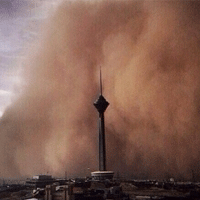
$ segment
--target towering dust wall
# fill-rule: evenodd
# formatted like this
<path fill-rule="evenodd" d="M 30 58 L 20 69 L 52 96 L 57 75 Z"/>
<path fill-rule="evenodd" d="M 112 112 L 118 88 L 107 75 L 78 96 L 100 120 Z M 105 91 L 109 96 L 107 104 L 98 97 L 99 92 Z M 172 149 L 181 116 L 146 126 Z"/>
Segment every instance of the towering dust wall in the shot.
<path fill-rule="evenodd" d="M 162 178 L 173 177 L 183 179 L 191 179 L 199 176 L 200 140 L 200 114 L 199 110 L 200 106 L 200 78 L 200 59 L 199 55 L 200 49 L 200 16 L 199 12 L 200 6 L 199 1 L 111 1 L 63 1 L 49 19 L 45 26 L 43 35 L 36 49 L 31 51 L 24 65 L 22 80 L 24 81 L 23 92 L 13 105 L 8 108 L 1 120 L 1 128 L 0 163 L 2 176 L 27 175 L 49 171 L 55 175 L 62 175 L 66 169 L 68 174 L 75 175 L 86 174 L 88 166 L 91 170 L 96 170 L 98 165 L 97 114 L 92 104 L 99 90 L 98 82 L 99 66 L 102 65 L 104 94 L 111 104 L 106 112 L 106 135 L 108 168 L 136 178 Z"/>

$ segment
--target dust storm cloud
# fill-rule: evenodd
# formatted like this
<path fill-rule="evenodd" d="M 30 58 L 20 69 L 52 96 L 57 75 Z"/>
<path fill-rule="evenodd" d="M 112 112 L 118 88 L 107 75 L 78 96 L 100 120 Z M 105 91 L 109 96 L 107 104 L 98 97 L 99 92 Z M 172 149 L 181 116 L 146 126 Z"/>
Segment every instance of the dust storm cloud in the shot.
<path fill-rule="evenodd" d="M 200 137 L 199 132 L 200 111 L 199 113 L 200 59 L 199 55 L 200 49 L 200 32 L 199 13 L 200 3 L 196 1 L 114 1 L 63 1 L 54 11 L 44 26 L 43 34 L 35 49 L 30 51 L 29 55 L 23 65 L 22 79 L 23 83 L 22 94 L 6 111 L 1 120 L 1 153 L 0 157 L 2 176 L 29 175 L 48 171 L 56 175 L 63 175 L 65 170 L 72 175 L 78 175 L 87 173 L 87 169 L 96 170 L 98 165 L 97 113 L 92 104 L 99 92 L 98 77 L 100 64 L 103 72 L 103 92 L 110 105 L 105 114 L 106 122 L 106 136 L 108 168 L 136 178 L 166 178 L 173 177 L 181 179 L 199 178 Z"/>

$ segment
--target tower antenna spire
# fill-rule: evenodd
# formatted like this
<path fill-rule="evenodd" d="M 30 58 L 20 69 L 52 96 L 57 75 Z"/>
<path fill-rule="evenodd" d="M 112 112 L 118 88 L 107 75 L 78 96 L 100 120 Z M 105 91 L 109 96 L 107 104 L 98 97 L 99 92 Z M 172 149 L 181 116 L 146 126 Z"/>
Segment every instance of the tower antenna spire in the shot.
<path fill-rule="evenodd" d="M 100 95 L 102 95 L 102 79 L 101 66 L 100 67 Z"/>

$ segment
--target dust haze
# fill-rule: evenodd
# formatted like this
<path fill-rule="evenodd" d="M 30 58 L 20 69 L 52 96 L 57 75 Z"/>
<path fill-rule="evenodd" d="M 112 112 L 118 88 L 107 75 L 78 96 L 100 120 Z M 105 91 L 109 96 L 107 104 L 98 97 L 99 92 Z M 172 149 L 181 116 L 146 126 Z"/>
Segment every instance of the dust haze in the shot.
<path fill-rule="evenodd" d="M 199 12 L 200 6 L 199 1 L 113 1 L 97 1 L 64 1 L 59 3 L 44 25 L 42 36 L 27 55 L 27 59 L 22 64 L 22 78 L 21 94 L 16 100 L 6 111 L 1 120 L 0 132 L 1 136 L 0 155 L 0 166 L 1 176 L 7 177 L 25 175 L 31 176 L 35 174 L 48 172 L 58 176 L 64 175 L 65 170 L 70 175 L 89 175 L 88 168 L 92 171 L 98 169 L 98 133 L 97 122 L 98 114 L 93 105 L 99 93 L 99 69 L 101 65 L 103 77 L 103 94 L 110 104 L 105 114 L 106 124 L 106 137 L 108 170 L 113 170 L 124 176 L 136 178 L 168 178 L 172 177 L 184 180 L 199 179 L 200 155 L 200 67 L 200 16 Z"/>

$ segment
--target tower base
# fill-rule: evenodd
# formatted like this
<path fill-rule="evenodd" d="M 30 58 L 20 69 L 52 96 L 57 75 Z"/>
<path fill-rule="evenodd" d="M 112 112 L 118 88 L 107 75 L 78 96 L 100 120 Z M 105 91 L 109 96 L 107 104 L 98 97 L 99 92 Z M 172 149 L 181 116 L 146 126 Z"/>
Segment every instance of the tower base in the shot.
<path fill-rule="evenodd" d="M 113 171 L 94 171 L 96 172 L 91 172 L 91 176 L 93 180 L 107 180 L 105 179 L 112 180 L 113 179 L 114 173 Z"/>

